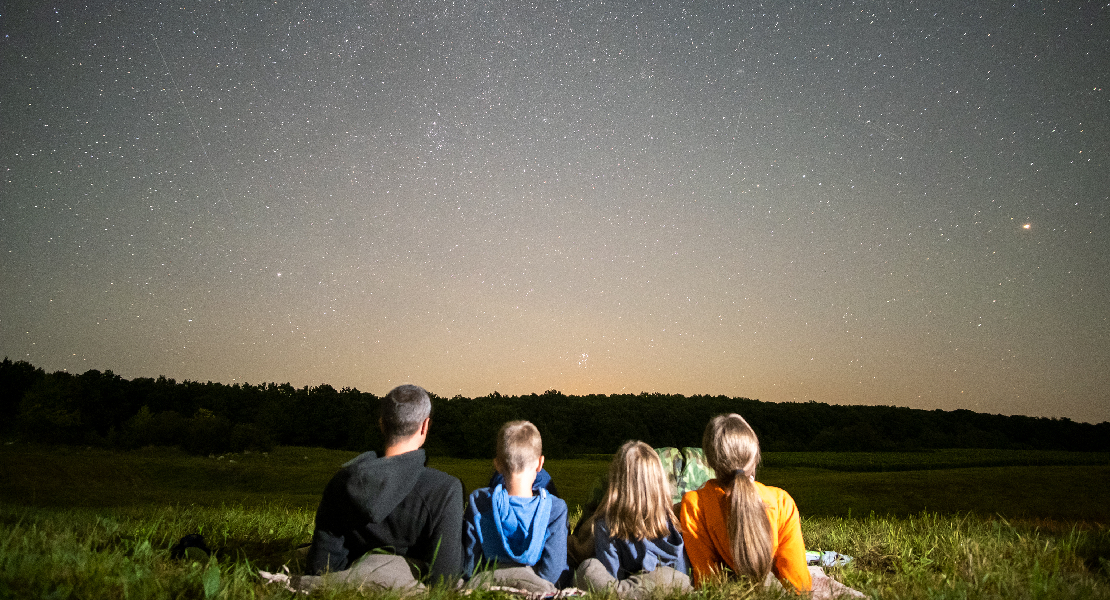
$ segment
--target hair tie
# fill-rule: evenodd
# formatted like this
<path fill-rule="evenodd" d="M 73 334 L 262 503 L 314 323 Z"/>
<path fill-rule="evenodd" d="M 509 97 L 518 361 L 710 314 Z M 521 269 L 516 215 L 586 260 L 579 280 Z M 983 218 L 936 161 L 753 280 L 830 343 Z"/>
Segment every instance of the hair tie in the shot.
<path fill-rule="evenodd" d="M 742 469 L 734 469 L 733 474 L 734 478 L 747 478 L 746 472 Z"/>

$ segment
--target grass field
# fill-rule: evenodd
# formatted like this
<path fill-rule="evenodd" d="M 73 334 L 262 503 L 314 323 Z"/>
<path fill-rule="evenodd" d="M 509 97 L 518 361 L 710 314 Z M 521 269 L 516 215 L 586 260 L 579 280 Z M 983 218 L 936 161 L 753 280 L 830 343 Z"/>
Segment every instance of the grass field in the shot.
<path fill-rule="evenodd" d="M 209 598 L 286 597 L 290 594 L 261 584 L 256 571 L 295 563 L 296 548 L 309 540 L 318 495 L 337 467 L 355 453 L 302 448 L 278 448 L 269 453 L 195 457 L 167 448 L 120 453 L 88 448 L 41 447 L 17 444 L 0 448 L 0 598 Z M 880 598 L 1110 598 L 1109 467 L 1105 455 L 966 451 L 912 455 L 768 454 L 759 479 L 792 492 L 803 515 L 803 532 L 809 549 L 836 550 L 857 559 L 834 575 L 844 583 Z M 597 477 L 608 468 L 604 459 L 550 460 L 547 467 L 572 509 L 586 500 Z M 489 461 L 432 458 L 430 464 L 461 478 L 467 490 L 484 485 L 493 471 Z M 217 555 L 204 564 L 169 559 L 168 548 L 183 534 L 201 532 Z M 771 597 L 773 593 L 736 583 L 707 589 L 698 595 L 716 598 Z M 439 589 L 433 595 L 459 600 L 457 593 Z M 858 471 L 842 470 L 854 463 Z M 356 597 L 348 591 L 336 597 Z"/>
<path fill-rule="evenodd" d="M 976 467 L 1027 466 L 1110 466 L 1110 453 L 1024 450 L 970 449 L 955 450 L 948 449 L 923 452 L 774 452 L 764 454 L 764 467 L 809 467 L 852 472 L 882 472 L 916 470 L 929 470 Z"/>
<path fill-rule="evenodd" d="M 1106 454 L 1076 453 L 1067 465 L 1068 452 L 990 451 L 988 457 L 1007 466 L 950 468 L 951 464 L 982 465 L 982 451 L 946 452 L 919 455 L 866 453 L 769 453 L 758 475 L 761 482 L 789 490 L 805 516 L 889 515 L 906 516 L 922 512 L 999 514 L 1008 518 L 1110 523 L 1110 460 Z M 27 506 L 98 507 L 177 505 L 217 506 L 231 503 L 249 506 L 276 504 L 313 509 L 329 477 L 356 453 L 312 448 L 280 447 L 269 453 L 230 454 L 212 458 L 187 455 L 175 449 L 155 447 L 129 452 L 114 452 L 97 448 L 51 447 L 8 445 L 0 447 L 0 501 Z M 587 500 L 598 478 L 606 473 L 608 461 L 596 459 L 549 460 L 546 466 L 572 510 Z M 429 464 L 461 478 L 467 492 L 487 484 L 493 472 L 491 461 L 432 457 Z M 910 465 L 913 459 L 920 468 L 875 471 L 875 464 Z M 821 469 L 820 464 L 836 464 L 840 470 Z M 842 470 L 853 463 L 861 466 L 859 471 Z"/>

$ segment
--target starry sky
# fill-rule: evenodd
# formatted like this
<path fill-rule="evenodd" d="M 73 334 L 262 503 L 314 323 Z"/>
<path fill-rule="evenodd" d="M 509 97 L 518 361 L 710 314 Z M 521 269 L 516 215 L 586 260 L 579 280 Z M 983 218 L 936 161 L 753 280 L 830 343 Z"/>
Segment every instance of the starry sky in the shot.
<path fill-rule="evenodd" d="M 126 378 L 159 376 L 205 381 L 347 386 L 382 395 L 399 382 L 415 382 L 442 396 L 561 392 L 721 394 L 764 400 L 902 406 L 1105 421 L 1110 416 L 1110 8 L 1105 2 L 715 2 L 447 0 L 431 2 L 204 0 L 66 3 L 10 0 L 0 7 L 0 354 L 52 371 L 110 370 Z"/>

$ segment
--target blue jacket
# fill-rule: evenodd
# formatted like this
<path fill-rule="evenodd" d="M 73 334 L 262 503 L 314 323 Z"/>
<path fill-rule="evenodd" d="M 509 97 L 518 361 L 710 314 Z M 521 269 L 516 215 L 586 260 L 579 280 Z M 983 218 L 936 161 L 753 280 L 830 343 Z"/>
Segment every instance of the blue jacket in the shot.
<path fill-rule="evenodd" d="M 531 565 L 537 575 L 559 587 L 565 587 L 571 576 L 567 560 L 567 505 L 562 499 L 546 493 L 528 498 L 505 497 L 505 492 L 501 486 L 477 489 L 469 496 L 463 524 L 464 571 L 469 578 L 479 567 L 496 561 L 501 566 Z M 541 512 L 543 503 L 549 504 L 549 512 L 543 530 L 537 531 L 533 519 Z M 499 503 L 506 508 L 500 515 L 495 509 L 494 493 L 504 495 Z M 527 550 L 534 543 L 540 549 L 537 556 Z M 538 546 L 537 535 L 543 536 L 542 546 Z"/>
<path fill-rule="evenodd" d="M 610 535 L 604 517 L 598 517 L 595 522 L 594 529 L 595 556 L 615 579 L 622 580 L 638 573 L 654 571 L 658 566 L 669 566 L 682 573 L 688 573 L 689 563 L 683 544 L 683 539 L 673 523 L 669 523 L 669 533 L 666 537 L 646 540 L 613 539 Z"/>

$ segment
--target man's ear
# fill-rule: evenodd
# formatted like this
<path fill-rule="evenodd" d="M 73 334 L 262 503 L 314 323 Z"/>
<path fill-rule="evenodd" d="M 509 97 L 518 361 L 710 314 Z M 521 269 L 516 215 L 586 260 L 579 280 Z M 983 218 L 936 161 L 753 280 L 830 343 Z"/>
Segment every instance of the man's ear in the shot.
<path fill-rule="evenodd" d="M 430 425 L 430 417 L 426 417 L 422 422 L 420 426 L 419 433 L 426 437 L 428 433 Z"/>
<path fill-rule="evenodd" d="M 537 473 L 541 470 L 543 469 L 544 461 L 544 457 L 542 454 L 539 458 L 536 471 Z"/>

